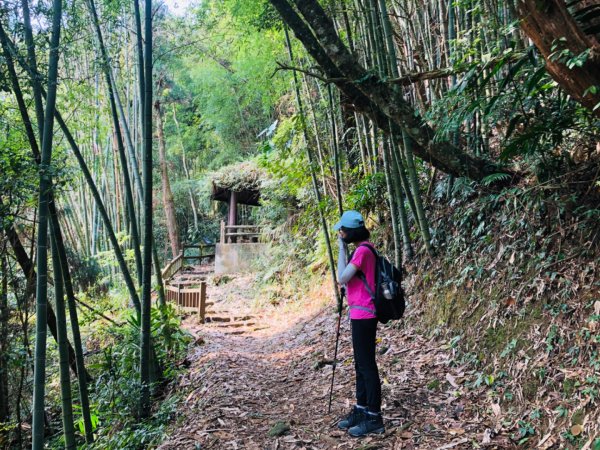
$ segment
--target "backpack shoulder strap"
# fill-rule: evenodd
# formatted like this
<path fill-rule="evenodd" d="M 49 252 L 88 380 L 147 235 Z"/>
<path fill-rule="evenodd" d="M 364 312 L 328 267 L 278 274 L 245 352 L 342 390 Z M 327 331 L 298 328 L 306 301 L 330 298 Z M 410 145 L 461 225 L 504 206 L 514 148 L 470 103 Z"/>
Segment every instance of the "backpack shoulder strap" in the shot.
<path fill-rule="evenodd" d="M 367 282 L 365 274 L 361 271 L 358 271 L 356 275 L 363 283 L 372 300 L 374 301 L 376 297 L 375 294 L 370 287 Z"/>
<path fill-rule="evenodd" d="M 379 258 L 380 256 L 376 250 L 369 244 L 361 244 L 359 247 L 363 246 L 369 248 L 376 258 L 376 270 L 380 269 L 379 268 Z M 403 270 L 402 263 L 400 263 L 400 267 L 398 269 L 400 273 L 400 279 L 402 280 L 404 275 Z"/>

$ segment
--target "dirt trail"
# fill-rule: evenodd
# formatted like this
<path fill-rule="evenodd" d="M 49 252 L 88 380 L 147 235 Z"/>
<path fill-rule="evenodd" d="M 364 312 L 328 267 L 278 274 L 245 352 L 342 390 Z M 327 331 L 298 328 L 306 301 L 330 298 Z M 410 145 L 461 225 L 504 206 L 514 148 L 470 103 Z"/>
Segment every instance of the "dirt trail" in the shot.
<path fill-rule="evenodd" d="M 331 307 L 322 309 L 310 303 L 303 311 L 290 312 L 290 308 L 278 308 L 259 316 L 249 303 L 246 292 L 253 282 L 250 277 L 238 277 L 226 284 L 209 287 L 208 295 L 213 304 L 212 321 L 204 325 L 197 325 L 194 318 L 186 319 L 185 326 L 197 339 L 189 356 L 190 368 L 179 380 L 175 389 L 183 398 L 183 407 L 168 439 L 159 449 L 413 449 L 513 448 L 506 436 L 494 436 L 493 430 L 499 428 L 492 411 L 478 410 L 476 397 L 460 384 L 465 373 L 453 363 L 451 348 L 427 341 L 405 329 L 382 328 L 379 332 L 378 358 L 383 384 L 383 411 L 386 427 L 386 434 L 357 440 L 336 429 L 337 420 L 353 405 L 353 364 L 347 319 L 343 320 L 332 413 L 326 414 L 332 368 L 336 318 Z"/>

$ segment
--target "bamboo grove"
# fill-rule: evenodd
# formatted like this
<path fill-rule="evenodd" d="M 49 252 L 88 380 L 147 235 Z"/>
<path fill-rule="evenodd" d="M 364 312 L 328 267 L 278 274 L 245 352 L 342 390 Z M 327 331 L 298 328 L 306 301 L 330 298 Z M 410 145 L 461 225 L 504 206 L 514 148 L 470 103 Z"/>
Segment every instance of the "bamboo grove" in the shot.
<path fill-rule="evenodd" d="M 567 135 L 587 144 L 597 137 L 598 81 L 586 39 L 597 38 L 596 9 L 588 1 L 552 2 L 581 32 L 576 42 L 557 37 L 543 49 L 533 1 L 507 2 L 492 0 L 232 0 L 200 2 L 183 17 L 172 17 L 162 4 L 98 0 L 0 0 L 0 187 L 0 445 L 8 441 L 17 448 L 53 446 L 102 448 L 112 420 L 134 432 L 150 421 L 159 408 L 153 401 L 164 381 L 173 376 L 174 348 L 186 347 L 170 308 L 165 304 L 160 267 L 177 254 L 184 241 L 215 240 L 222 211 L 211 204 L 204 185 L 210 171 L 252 158 L 276 181 L 264 191 L 268 207 L 251 218 L 280 229 L 291 223 L 296 227 L 295 250 L 315 259 L 316 216 L 322 229 L 344 209 L 359 209 L 383 227 L 378 238 L 396 264 L 442 252 L 428 214 L 433 202 L 452 205 L 456 198 L 478 189 L 498 189 L 533 175 L 544 181 L 563 169 L 575 146 L 564 142 Z M 572 68 L 579 83 L 562 84 L 564 67 Z M 103 339 L 113 344 L 95 348 L 94 332 L 101 328 Z M 136 446 L 148 443 L 140 430 Z M 133 343 L 121 353 L 121 340 Z M 330 250 L 328 232 L 321 236 Z M 59 408 L 63 425 L 55 424 Z M 324 259 L 334 266 L 331 251 Z"/>
<path fill-rule="evenodd" d="M 512 2 L 464 1 L 390 2 L 371 0 L 348 2 L 332 2 L 324 8 L 315 1 L 297 2 L 274 0 L 272 4 L 303 45 L 306 57 L 279 64 L 281 69 L 296 71 L 302 75 L 303 88 L 312 110 L 303 115 L 312 134 L 308 144 L 318 155 L 323 179 L 321 189 L 327 193 L 325 171 L 333 175 L 339 188 L 337 151 L 346 156 L 344 163 L 361 171 L 361 178 L 383 174 L 393 236 L 393 248 L 397 264 L 403 253 L 409 260 L 413 254 L 411 228 L 419 231 L 425 251 L 429 254 L 433 251 L 423 198 L 430 199 L 433 191 L 445 185 L 445 195 L 450 198 L 457 176 L 479 181 L 486 185 L 513 183 L 532 168 L 530 164 L 523 172 L 510 164 L 515 157 L 545 152 L 535 141 L 548 139 L 540 133 L 515 137 L 515 129 L 529 121 L 530 108 L 540 102 L 539 93 L 552 91 L 544 65 L 528 37 L 518 26 L 528 3 L 523 1 L 518 12 Z M 313 103 L 328 104 L 327 120 L 316 119 Z M 503 107 L 507 102 L 523 106 L 517 114 L 507 114 Z M 331 137 L 332 141 L 322 145 L 319 134 Z M 505 150 L 498 156 L 498 140 L 506 144 Z M 332 85 L 340 89 L 332 96 Z"/>
<path fill-rule="evenodd" d="M 149 416 L 151 376 L 158 377 L 158 361 L 151 360 L 150 321 L 152 255 L 152 79 L 152 2 L 145 3 L 145 50 L 127 56 L 141 61 L 137 79 L 128 82 L 141 85 L 135 104 L 126 113 L 120 100 L 109 54 L 105 45 L 94 0 L 88 2 L 89 20 L 78 7 L 85 5 L 63 5 L 61 0 L 54 1 L 45 13 L 52 26 L 47 29 L 34 28 L 28 0 L 18 4 L 2 3 L 0 10 L 0 37 L 6 73 L 6 90 L 14 95 L 33 159 L 38 166 L 39 177 L 37 181 L 38 201 L 25 211 L 22 204 L 3 204 L 3 232 L 21 269 L 26 286 L 23 292 L 16 278 L 11 278 L 15 296 L 24 295 L 18 302 L 22 315 L 25 351 L 29 351 L 28 324 L 32 298 L 35 298 L 35 354 L 33 368 L 24 364 L 21 370 L 15 410 L 17 424 L 21 422 L 24 390 L 29 371 L 33 369 L 32 435 L 32 448 L 43 448 L 46 440 L 45 428 L 48 421 L 46 405 L 47 328 L 51 331 L 58 345 L 64 444 L 67 449 L 77 447 L 70 370 L 77 374 L 79 400 L 77 409 L 81 415 L 82 431 L 88 444 L 94 440 L 87 385 L 91 380 L 85 366 L 77 309 L 79 301 L 75 292 L 65 241 L 65 232 L 71 247 L 84 254 L 110 250 L 118 263 L 118 268 L 129 293 L 129 301 L 136 313 L 140 339 L 139 383 L 140 391 L 139 417 Z M 113 123 L 105 123 L 92 104 L 83 114 L 88 121 L 84 129 L 94 130 L 82 146 L 81 131 L 73 133 L 67 120 L 76 110 L 56 98 L 69 97 L 69 83 L 63 80 L 93 75 L 97 69 L 105 74 L 106 86 L 102 86 L 99 79 L 92 86 L 98 107 L 106 87 Z M 59 139 L 66 140 L 78 167 L 79 187 L 65 195 L 61 191 L 69 175 L 56 173 L 54 160 L 68 157 L 55 151 Z M 98 59 L 85 47 L 69 46 L 65 41 L 80 39 L 70 26 L 65 33 L 63 22 L 93 24 L 97 40 Z M 22 241 L 23 231 L 17 229 L 15 218 L 32 211 L 35 226 L 26 230 L 29 240 L 37 242 L 28 253 Z M 10 418 L 8 383 L 8 369 L 3 367 L 3 423 Z M 120 159 L 94 156 L 114 144 Z M 5 253 L 2 277 L 6 283 L 2 298 L 7 298 L 9 271 Z M 132 272 L 125 259 L 128 248 L 134 253 L 136 272 Z M 62 63 L 61 59 L 77 59 L 79 51 L 86 58 L 79 64 Z M 83 209 L 73 208 L 74 217 L 65 213 L 66 206 L 81 203 Z M 140 181 L 137 158 L 143 160 L 144 185 Z M 131 21 L 142 22 L 137 9 L 128 16 Z M 129 155 L 125 154 L 122 128 L 126 133 Z M 16 429 L 17 441 L 23 445 L 21 426 Z M 117 237 L 125 232 L 131 235 L 131 243 Z M 125 192 L 125 210 L 120 206 L 121 191 Z M 41 20 L 39 5 L 35 5 L 35 20 Z M 130 176 L 132 170 L 136 175 L 135 191 Z M 61 107 L 70 109 L 66 117 L 61 114 Z M 67 310 L 72 331 L 67 330 Z M 140 235 L 144 237 L 143 261 Z M 51 293 L 54 300 L 53 306 L 47 301 Z M 141 201 L 134 205 L 134 192 Z M 146 79 L 151 89 L 143 88 Z M 105 201 L 113 196 L 118 202 Z M 135 280 L 142 288 L 140 294 Z M 50 39 L 46 45 L 44 34 Z M 145 57 L 150 64 L 142 64 Z"/>

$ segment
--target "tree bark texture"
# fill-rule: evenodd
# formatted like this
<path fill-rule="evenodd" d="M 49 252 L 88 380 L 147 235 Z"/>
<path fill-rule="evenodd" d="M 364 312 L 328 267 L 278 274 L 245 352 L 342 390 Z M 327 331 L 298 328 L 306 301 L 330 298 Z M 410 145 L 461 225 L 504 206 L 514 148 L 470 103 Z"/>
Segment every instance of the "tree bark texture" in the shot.
<path fill-rule="evenodd" d="M 583 105 L 592 110 L 600 103 L 600 44 L 597 35 L 585 33 L 581 26 L 567 7 L 564 0 L 547 0 L 543 2 L 536 0 L 520 0 L 517 5 L 517 12 L 521 20 L 521 28 L 534 43 L 545 59 L 547 69 L 550 74 L 566 92 Z M 580 66 L 567 67 L 566 60 L 580 55 L 589 50 L 588 59 Z M 583 7 L 600 6 L 599 0 L 587 0 L 578 5 L 580 12 Z M 570 55 L 564 57 L 558 56 L 562 50 L 567 50 Z M 597 92 L 593 93 L 587 90 L 593 86 L 597 86 Z M 600 107 L 595 110 L 595 115 L 600 117 Z"/>
<path fill-rule="evenodd" d="M 156 100 L 154 104 L 156 114 L 157 126 L 157 131 L 160 165 L 161 172 L 163 205 L 165 209 L 165 216 L 168 233 L 173 259 L 179 254 L 181 247 L 179 236 L 179 232 L 177 224 L 174 200 L 172 191 L 170 185 L 166 156 L 166 149 L 163 125 L 162 110 L 161 111 L 160 101 Z"/>
<path fill-rule="evenodd" d="M 152 162 L 152 139 L 153 73 L 152 44 L 153 40 L 152 19 L 152 0 L 145 0 L 144 31 L 145 42 L 144 49 L 144 94 L 143 159 L 144 207 L 144 221 L 143 226 L 144 238 L 143 266 L 140 332 L 140 379 L 141 383 L 139 417 L 144 418 L 149 417 L 151 405 L 151 358 L 152 354 L 151 347 L 151 287 L 153 232 L 153 206 L 152 201 L 153 197 Z"/>
<path fill-rule="evenodd" d="M 8 382 L 8 323 L 10 315 L 8 305 L 8 262 L 5 252 L 0 257 L 0 423 L 8 422 L 10 418 Z M 0 436 L 5 433 L 0 430 Z"/>
<path fill-rule="evenodd" d="M 356 110 L 367 115 L 382 129 L 389 132 L 389 118 L 399 130 L 404 130 L 414 142 L 413 151 L 418 156 L 444 172 L 477 180 L 497 172 L 508 172 L 490 161 L 470 155 L 448 142 L 434 142 L 434 130 L 424 122 L 415 110 L 403 97 L 402 93 L 394 86 L 384 82 L 381 78 L 364 68 L 345 46 L 335 31 L 334 25 L 317 0 L 293 0 L 304 21 L 286 0 L 270 0 L 300 41 L 326 74 L 347 97 Z"/>

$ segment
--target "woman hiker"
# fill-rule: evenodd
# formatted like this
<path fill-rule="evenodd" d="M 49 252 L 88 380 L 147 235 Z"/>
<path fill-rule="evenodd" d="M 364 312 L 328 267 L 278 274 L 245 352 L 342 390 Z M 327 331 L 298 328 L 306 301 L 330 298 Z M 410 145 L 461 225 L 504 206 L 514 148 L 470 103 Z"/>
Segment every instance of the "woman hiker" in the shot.
<path fill-rule="evenodd" d="M 370 232 L 365 226 L 362 215 L 356 211 L 345 211 L 339 222 L 335 224 L 334 229 L 339 232 L 338 283 L 345 286 L 349 309 L 356 377 L 356 404 L 346 418 L 338 422 L 338 428 L 347 430 L 351 436 L 358 437 L 373 433 L 381 434 L 385 431 L 381 413 L 381 385 L 375 357 L 377 322 L 374 304 L 361 276 L 363 274 L 372 292 L 375 292 L 375 280 L 376 256 L 367 246 L 375 247 L 369 242 Z M 353 244 L 357 247 L 347 265 L 344 244 Z"/>

